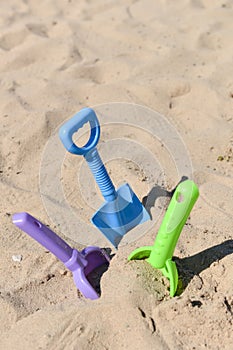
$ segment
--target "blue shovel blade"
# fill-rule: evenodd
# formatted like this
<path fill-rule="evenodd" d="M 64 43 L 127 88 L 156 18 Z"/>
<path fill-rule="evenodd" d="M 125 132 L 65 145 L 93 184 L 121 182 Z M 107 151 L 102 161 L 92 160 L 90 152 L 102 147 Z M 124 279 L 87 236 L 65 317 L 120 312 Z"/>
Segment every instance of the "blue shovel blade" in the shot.
<path fill-rule="evenodd" d="M 105 202 L 94 215 L 92 219 L 93 224 L 99 229 L 114 246 L 117 247 L 125 234 L 132 229 L 138 225 L 150 219 L 150 217 L 148 213 L 138 198 L 132 190 L 128 184 L 124 184 L 117 190 L 117 194 L 116 199 L 110 202 Z"/>

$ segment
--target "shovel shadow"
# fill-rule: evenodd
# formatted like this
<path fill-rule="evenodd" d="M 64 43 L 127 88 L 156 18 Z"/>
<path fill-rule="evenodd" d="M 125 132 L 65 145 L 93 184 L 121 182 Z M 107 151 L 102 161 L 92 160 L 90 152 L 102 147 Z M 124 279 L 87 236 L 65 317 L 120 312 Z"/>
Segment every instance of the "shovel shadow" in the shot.
<path fill-rule="evenodd" d="M 103 275 L 108 269 L 110 266 L 111 265 L 107 263 L 100 266 L 86 276 L 89 282 L 100 296 L 101 296 L 101 279 Z M 115 254 L 111 254 L 111 249 L 109 248 L 104 248 L 105 251 L 108 255 L 111 261 Z"/>
<path fill-rule="evenodd" d="M 162 197 L 167 197 L 172 198 L 173 195 L 178 185 L 182 182 L 188 179 L 188 177 L 186 176 L 182 176 L 181 180 L 179 181 L 175 187 L 170 191 L 168 191 L 164 188 L 156 184 L 144 198 L 143 196 L 142 203 L 150 216 L 151 220 L 152 219 L 151 208 L 154 207 L 157 198 Z"/>
<path fill-rule="evenodd" d="M 228 255 L 233 254 L 233 240 L 227 240 L 227 241 L 207 249 L 203 251 L 192 256 L 181 259 L 177 258 L 174 259 L 177 264 L 178 272 L 179 270 L 179 275 L 182 281 L 182 291 L 178 295 L 182 293 L 186 288 L 192 279 L 195 275 L 199 275 L 202 271 L 208 268 L 213 262 L 218 261 Z"/>

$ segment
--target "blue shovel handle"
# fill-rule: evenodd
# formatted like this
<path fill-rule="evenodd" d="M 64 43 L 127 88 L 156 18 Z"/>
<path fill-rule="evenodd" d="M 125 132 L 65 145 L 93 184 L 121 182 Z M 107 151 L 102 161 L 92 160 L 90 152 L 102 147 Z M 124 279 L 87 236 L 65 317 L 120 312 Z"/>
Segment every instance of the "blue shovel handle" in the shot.
<path fill-rule="evenodd" d="M 78 155 L 82 155 L 86 160 L 91 171 L 99 187 L 102 194 L 106 201 L 113 201 L 117 195 L 113 184 L 102 161 L 96 148 L 100 137 L 100 127 L 99 122 L 95 113 L 93 109 L 89 108 L 85 108 L 76 114 L 61 127 L 59 131 L 59 136 L 63 144 L 68 152 Z M 90 138 L 86 144 L 82 147 L 79 147 L 74 143 L 72 138 L 74 133 L 78 131 L 85 124 L 89 122 L 90 123 L 91 131 Z"/>
<path fill-rule="evenodd" d="M 100 136 L 100 125 L 95 113 L 92 109 L 88 108 L 84 108 L 79 112 L 77 113 L 61 127 L 59 131 L 59 135 L 61 140 L 68 152 L 78 155 L 85 155 L 89 151 L 93 149 L 97 144 L 99 140 Z M 84 126 L 88 122 L 90 123 L 91 131 L 90 139 L 88 141 L 84 146 L 80 148 L 74 143 L 72 138 L 74 133 Z"/>

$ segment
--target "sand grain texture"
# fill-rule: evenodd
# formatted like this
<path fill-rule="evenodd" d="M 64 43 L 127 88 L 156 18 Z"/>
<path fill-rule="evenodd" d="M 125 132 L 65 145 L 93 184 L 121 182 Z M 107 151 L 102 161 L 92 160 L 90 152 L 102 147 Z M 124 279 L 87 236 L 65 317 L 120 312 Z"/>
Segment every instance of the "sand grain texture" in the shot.
<path fill-rule="evenodd" d="M 147 0 L 54 1 L 10 0 L 1 2 L 0 31 L 0 114 L 1 122 L 0 155 L 1 228 L 0 233 L 0 349 L 97 350 L 141 349 L 182 350 L 197 349 L 232 350 L 233 302 L 233 215 L 233 150 L 233 40 L 233 1 L 207 0 L 158 0 L 154 2 Z M 139 139 L 160 161 L 167 173 L 167 187 L 151 207 L 151 213 L 155 222 L 153 229 L 137 241 L 119 249 L 101 280 L 102 297 L 97 301 L 85 300 L 76 290 L 70 274 L 65 274 L 62 264 L 26 235 L 15 228 L 11 222 L 13 212 L 27 211 L 59 232 L 46 213 L 39 193 L 39 177 L 41 160 L 46 143 L 59 125 L 82 107 L 111 102 L 123 102 L 144 105 L 166 116 L 182 137 L 193 163 L 193 178 L 200 188 L 200 196 L 182 233 L 175 252 L 177 264 L 184 284 L 180 296 L 170 299 L 165 280 L 156 274 L 151 288 L 147 277 L 152 273 L 143 267 L 144 262 L 127 263 L 127 255 L 138 246 L 152 244 L 161 219 L 153 216 L 158 205 L 164 213 L 168 201 L 164 197 L 165 190 L 170 191 L 179 180 L 167 154 L 148 134 L 131 129 L 114 128 L 115 138 L 120 137 L 122 131 L 126 140 Z M 142 199 L 157 183 L 157 179 L 150 178 L 145 169 L 140 169 L 124 159 L 107 164 L 115 183 L 127 180 Z M 75 171 L 80 162 L 67 156 L 64 166 L 64 181 L 72 183 L 74 187 L 64 187 L 67 198 L 74 200 L 81 192 L 76 182 Z M 101 147 L 112 135 L 111 126 L 105 126 L 101 138 Z M 83 199 L 82 218 L 88 222 L 91 210 Z M 93 202 L 102 202 L 99 193 L 95 188 L 88 194 Z M 148 171 L 156 175 L 156 165 L 148 164 Z M 22 262 L 13 262 L 12 255 L 22 255 Z M 79 244 L 67 239 L 79 249 Z M 155 291 L 157 282 L 159 293 Z"/>

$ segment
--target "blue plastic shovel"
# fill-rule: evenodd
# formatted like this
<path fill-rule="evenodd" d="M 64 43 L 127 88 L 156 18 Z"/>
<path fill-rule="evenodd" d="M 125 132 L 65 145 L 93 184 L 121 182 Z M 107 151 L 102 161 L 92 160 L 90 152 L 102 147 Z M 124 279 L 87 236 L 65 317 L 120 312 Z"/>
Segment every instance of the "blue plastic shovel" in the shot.
<path fill-rule="evenodd" d="M 91 108 L 84 108 L 74 116 L 60 128 L 59 133 L 60 138 L 67 151 L 74 154 L 84 156 L 105 200 L 104 204 L 99 209 L 94 215 L 91 220 L 94 225 L 100 230 L 113 245 L 117 248 L 121 240 L 125 234 L 136 226 L 150 219 L 149 215 L 138 198 L 128 184 L 123 184 L 117 191 L 115 188 L 98 153 L 96 146 L 99 140 L 100 134 L 100 127 L 99 122 L 95 113 Z M 91 131 L 90 138 L 83 148 L 79 148 L 73 141 L 72 138 L 73 134 L 83 127 L 84 124 L 90 122 Z"/>

